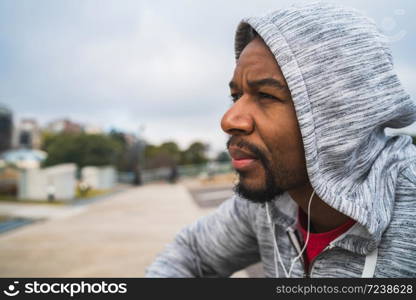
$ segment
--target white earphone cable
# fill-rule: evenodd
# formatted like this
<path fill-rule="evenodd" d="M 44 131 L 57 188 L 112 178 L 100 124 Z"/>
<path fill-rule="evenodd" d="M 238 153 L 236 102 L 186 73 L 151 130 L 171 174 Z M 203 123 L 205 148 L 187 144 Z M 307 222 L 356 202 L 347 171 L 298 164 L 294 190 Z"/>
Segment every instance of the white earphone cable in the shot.
<path fill-rule="evenodd" d="M 276 253 L 277 251 L 278 260 L 287 278 L 290 278 L 295 262 L 301 257 L 306 249 L 308 241 L 309 241 L 310 229 L 310 214 L 311 204 L 314 194 L 315 196 L 315 191 L 313 191 L 310 197 L 308 205 L 308 214 L 307 235 L 306 240 L 304 246 L 298 256 L 297 256 L 292 260 L 288 273 L 283 263 L 278 246 L 276 239 L 274 227 L 270 216 L 268 203 L 266 201 L 266 211 L 268 220 L 273 236 L 274 249 L 274 253 L 275 273 L 276 277 L 279 277 L 278 266 L 277 262 L 276 261 Z"/>
<path fill-rule="evenodd" d="M 277 245 L 275 237 L 275 232 L 273 224 L 271 220 L 270 214 L 269 211 L 268 203 L 266 201 L 266 212 L 268 221 L 273 237 L 273 252 L 274 260 L 275 274 L 276 278 L 279 278 L 278 264 L 276 254 L 276 249 Z"/>
<path fill-rule="evenodd" d="M 310 214 L 312 200 L 315 193 L 315 191 L 313 191 L 309 200 L 308 207 L 308 214 L 307 229 L 307 233 L 306 240 L 304 244 L 304 246 L 299 254 L 293 261 L 291 267 L 289 271 L 289 277 L 290 277 L 294 264 L 303 254 L 306 249 L 307 245 L 309 241 L 310 233 L 310 227 L 311 223 L 310 219 L 311 213 Z"/>

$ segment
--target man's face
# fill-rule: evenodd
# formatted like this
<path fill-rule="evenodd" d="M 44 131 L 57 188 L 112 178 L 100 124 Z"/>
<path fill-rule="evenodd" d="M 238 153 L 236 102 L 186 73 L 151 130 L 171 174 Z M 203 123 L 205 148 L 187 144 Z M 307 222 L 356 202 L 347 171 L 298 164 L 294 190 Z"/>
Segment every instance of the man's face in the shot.
<path fill-rule="evenodd" d="M 222 129 L 231 136 L 227 144 L 232 160 L 233 165 L 241 178 L 234 189 L 243 197 L 256 202 L 262 202 L 269 201 L 286 191 L 303 186 L 308 182 L 303 145 L 294 107 L 286 81 L 273 55 L 265 44 L 260 38 L 256 38 L 244 48 L 237 63 L 230 85 L 231 93 L 234 104 L 224 115 L 221 122 Z"/>

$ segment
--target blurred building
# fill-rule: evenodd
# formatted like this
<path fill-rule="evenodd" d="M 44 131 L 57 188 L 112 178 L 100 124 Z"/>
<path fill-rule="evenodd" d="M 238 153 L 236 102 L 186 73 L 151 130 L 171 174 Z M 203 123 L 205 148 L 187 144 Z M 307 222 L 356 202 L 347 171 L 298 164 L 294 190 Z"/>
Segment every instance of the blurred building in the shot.
<path fill-rule="evenodd" d="M 16 143 L 15 148 L 39 149 L 41 145 L 41 134 L 40 129 L 36 120 L 34 119 L 22 119 L 17 127 L 16 132 Z"/>
<path fill-rule="evenodd" d="M 54 200 L 70 200 L 75 197 L 76 183 L 76 165 L 71 163 L 67 164 L 62 164 L 42 169 L 38 168 L 27 168 L 20 171 L 18 186 L 18 199 L 24 199 L 41 200 L 45 199 Z"/>
<path fill-rule="evenodd" d="M 0 160 L 3 164 L 15 166 L 22 169 L 26 169 L 39 168 L 41 164 L 47 157 L 47 153 L 41 150 L 27 149 L 22 148 L 18 149 L 10 150 L 5 152 L 0 155 Z"/>
<path fill-rule="evenodd" d="M 13 118 L 11 110 L 10 110 L 6 107 L 2 105 L 0 105 L 0 153 L 1 153 L 8 150 L 12 147 L 12 140 L 13 122 Z"/>
<path fill-rule="evenodd" d="M 80 124 L 72 121 L 68 119 L 60 119 L 49 123 L 46 127 L 47 130 L 54 133 L 59 133 L 63 132 L 68 133 L 79 133 L 83 131 L 83 126 Z"/>
<path fill-rule="evenodd" d="M 84 127 L 84 132 L 88 134 L 103 134 L 104 131 L 103 131 L 102 127 L 91 124 L 86 124 Z"/>

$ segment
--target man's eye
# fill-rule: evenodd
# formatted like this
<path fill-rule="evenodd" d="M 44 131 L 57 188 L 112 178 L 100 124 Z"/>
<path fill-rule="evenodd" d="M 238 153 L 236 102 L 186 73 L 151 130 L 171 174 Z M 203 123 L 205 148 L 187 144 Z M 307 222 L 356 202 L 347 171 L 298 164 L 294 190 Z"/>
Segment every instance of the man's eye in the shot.
<path fill-rule="evenodd" d="M 269 94 L 265 93 L 259 93 L 259 95 L 261 98 L 265 98 L 275 100 L 279 100 L 278 98 Z"/>
<path fill-rule="evenodd" d="M 233 103 L 234 102 L 235 102 L 243 95 L 236 93 L 232 94 L 231 93 L 230 97 Z"/>

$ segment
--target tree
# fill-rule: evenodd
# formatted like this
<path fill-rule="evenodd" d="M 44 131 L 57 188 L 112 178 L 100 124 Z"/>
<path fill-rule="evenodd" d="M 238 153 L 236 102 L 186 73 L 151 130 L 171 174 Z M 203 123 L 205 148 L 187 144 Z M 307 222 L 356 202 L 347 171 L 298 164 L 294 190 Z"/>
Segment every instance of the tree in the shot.
<path fill-rule="evenodd" d="M 208 158 L 206 157 L 206 153 L 208 149 L 208 145 L 201 143 L 203 142 L 194 142 L 189 146 L 187 150 L 183 151 L 181 157 L 181 164 L 202 164 L 207 162 Z"/>
<path fill-rule="evenodd" d="M 41 146 L 41 150 L 46 151 L 50 144 L 50 143 L 54 141 L 57 135 L 57 134 L 54 133 L 46 130 L 41 132 L 41 142 L 42 140 Z"/>
<path fill-rule="evenodd" d="M 180 165 L 189 164 L 202 164 L 207 162 L 208 160 L 206 153 L 208 149 L 208 145 L 204 144 L 201 142 L 195 142 L 190 145 L 186 150 L 182 151 L 181 150 L 176 143 L 172 141 L 162 143 L 160 146 L 155 145 L 147 144 L 145 150 L 145 154 L 146 168 L 171 167 L 180 164 Z"/>
<path fill-rule="evenodd" d="M 44 147 L 48 155 L 48 156 L 44 163 L 44 166 L 50 166 L 63 163 L 75 163 L 80 168 L 87 166 L 100 166 L 112 164 L 115 164 L 118 156 L 122 150 L 122 145 L 113 139 L 106 135 L 100 134 L 68 133 L 61 133 L 48 138 L 47 143 L 44 143 Z"/>
<path fill-rule="evenodd" d="M 139 140 L 130 140 L 130 143 L 128 140 L 125 133 L 122 132 L 115 129 L 112 129 L 109 134 L 109 137 L 121 146 L 121 151 L 117 154 L 116 161 L 116 165 L 118 170 L 124 172 L 134 172 L 139 166 L 140 147 L 141 145 Z"/>
<path fill-rule="evenodd" d="M 181 154 L 181 150 L 176 143 L 172 141 L 168 141 L 163 143 L 159 146 L 148 144 L 145 149 L 145 154 L 146 168 L 170 167 L 179 163 L 180 158 Z"/>
<path fill-rule="evenodd" d="M 218 162 L 230 162 L 231 160 L 229 153 L 227 151 L 223 151 L 221 152 L 217 155 L 216 160 Z"/>
<path fill-rule="evenodd" d="M 128 146 L 124 133 L 115 129 L 111 129 L 111 130 L 108 136 L 120 145 L 123 150 L 126 150 Z"/>
<path fill-rule="evenodd" d="M 181 151 L 179 147 L 175 142 L 171 141 L 167 142 L 165 142 L 160 145 L 160 151 L 170 156 L 172 160 L 172 162 L 176 164 L 179 162 L 180 158 Z"/>

